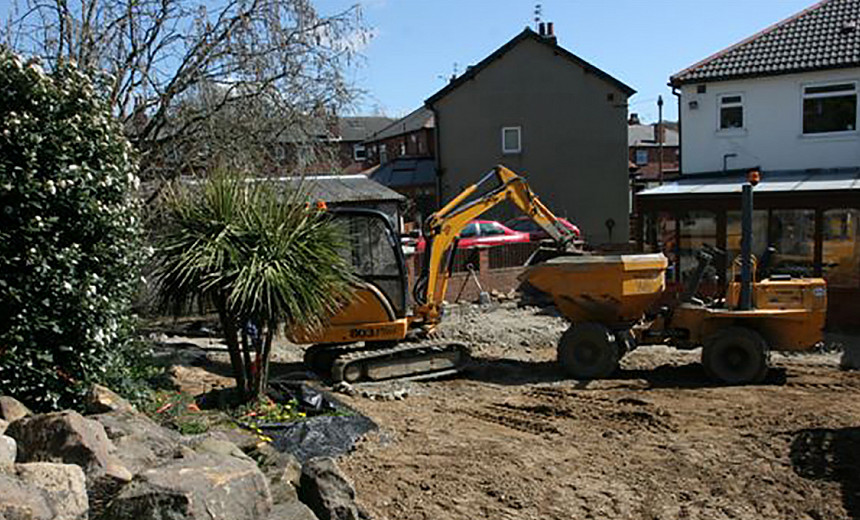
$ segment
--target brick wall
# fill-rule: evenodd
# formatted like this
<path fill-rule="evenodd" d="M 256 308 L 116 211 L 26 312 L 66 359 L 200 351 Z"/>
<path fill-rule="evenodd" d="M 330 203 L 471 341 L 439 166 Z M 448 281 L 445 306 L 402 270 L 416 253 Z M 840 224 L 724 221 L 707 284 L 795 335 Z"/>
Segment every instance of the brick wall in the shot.
<path fill-rule="evenodd" d="M 519 286 L 518 276 L 524 270 L 523 265 L 531 254 L 540 245 L 537 243 L 524 243 L 488 248 L 478 248 L 458 250 L 454 263 L 453 273 L 449 280 L 444 300 L 454 303 L 459 293 L 461 301 L 474 301 L 478 299 L 480 289 L 469 269 L 471 265 L 482 289 L 487 292 L 496 291 L 507 293 Z M 410 288 L 413 287 L 415 279 L 421 268 L 422 255 L 413 255 L 407 259 L 407 266 Z"/>

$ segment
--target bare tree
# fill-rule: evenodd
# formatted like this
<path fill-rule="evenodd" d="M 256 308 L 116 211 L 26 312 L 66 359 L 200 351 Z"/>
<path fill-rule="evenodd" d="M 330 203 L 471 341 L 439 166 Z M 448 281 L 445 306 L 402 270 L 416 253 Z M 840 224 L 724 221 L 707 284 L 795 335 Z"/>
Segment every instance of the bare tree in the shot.
<path fill-rule="evenodd" d="M 123 121 L 129 138 L 140 152 L 146 177 L 167 177 L 212 160 L 294 161 L 293 167 L 313 161 L 320 135 L 327 135 L 336 114 L 353 103 L 358 92 L 345 75 L 370 35 L 362 20 L 359 5 L 330 16 L 320 15 L 309 0 L 225 0 L 219 3 L 202 0 L 20 0 L 1 29 L 6 46 L 41 58 L 49 68 L 69 59 L 97 75 L 103 72 L 101 84 L 116 116 Z"/>

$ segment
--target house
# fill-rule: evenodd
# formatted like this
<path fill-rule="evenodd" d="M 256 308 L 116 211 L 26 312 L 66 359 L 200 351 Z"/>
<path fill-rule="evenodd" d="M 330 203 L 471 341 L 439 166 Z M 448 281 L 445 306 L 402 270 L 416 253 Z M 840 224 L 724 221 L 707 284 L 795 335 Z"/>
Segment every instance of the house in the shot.
<path fill-rule="evenodd" d="M 632 113 L 628 121 L 628 159 L 630 163 L 630 172 L 637 181 L 642 184 L 658 181 L 677 175 L 679 167 L 679 135 L 676 123 L 668 122 L 649 124 L 641 124 L 636 113 Z"/>
<path fill-rule="evenodd" d="M 370 177 L 384 185 L 406 196 L 412 203 L 407 219 L 417 220 L 426 217 L 436 209 L 435 125 L 432 112 L 423 106 L 394 122 L 372 135 L 364 143 L 368 154 L 367 165 L 376 165 L 370 171 Z"/>
<path fill-rule="evenodd" d="M 340 167 L 345 174 L 357 173 L 365 169 L 372 164 L 368 160 L 366 148 L 364 143 L 367 138 L 393 123 L 395 119 L 384 117 L 354 116 L 350 117 L 340 117 L 332 141 L 337 144 L 338 150 L 337 155 Z"/>
<path fill-rule="evenodd" d="M 627 100 L 635 90 L 560 46 L 549 24 L 547 30 L 536 32 L 527 28 L 425 101 L 425 106 L 432 112 L 436 130 L 435 153 L 437 168 L 437 204 L 449 200 L 500 163 L 525 176 L 533 189 L 554 212 L 576 223 L 591 243 L 627 243 L 629 236 L 628 212 L 629 194 L 626 143 L 626 116 Z M 490 216 L 501 219 L 517 215 L 515 207 L 495 208 Z"/>
<path fill-rule="evenodd" d="M 747 169 L 758 168 L 763 181 L 755 188 L 754 251 L 762 252 L 769 244 L 778 250 L 771 263 L 777 271 L 822 275 L 829 281 L 829 325 L 860 324 L 856 303 L 860 294 L 860 135 L 858 131 L 858 87 L 860 83 L 860 0 L 825 0 L 681 71 L 670 77 L 670 85 L 678 95 L 681 134 L 680 179 L 639 193 L 637 202 L 645 223 L 636 233 L 646 248 L 663 247 L 673 257 L 675 279 L 680 282 L 693 265 L 694 248 L 705 242 L 728 250 L 730 259 L 739 251 L 740 221 L 740 187 Z M 731 267 L 723 261 L 717 272 L 724 279 Z"/>
<path fill-rule="evenodd" d="M 364 142 L 368 156 L 367 161 L 368 165 L 384 164 L 397 157 L 435 157 L 435 124 L 432 112 L 423 106 L 398 120 L 393 121 L 385 127 L 366 138 Z"/>
<path fill-rule="evenodd" d="M 436 168 L 435 157 L 421 157 L 399 156 L 377 167 L 368 176 L 375 181 L 403 195 L 410 201 L 409 207 L 404 217 L 408 220 L 421 221 L 436 210 Z"/>

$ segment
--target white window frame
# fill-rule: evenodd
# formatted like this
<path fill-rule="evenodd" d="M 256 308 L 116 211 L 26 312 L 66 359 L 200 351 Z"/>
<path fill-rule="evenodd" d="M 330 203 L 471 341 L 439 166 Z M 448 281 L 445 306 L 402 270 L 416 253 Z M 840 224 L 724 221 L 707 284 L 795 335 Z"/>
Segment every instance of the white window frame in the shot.
<path fill-rule="evenodd" d="M 364 144 L 359 143 L 353 145 L 353 157 L 354 161 L 362 161 L 367 160 L 368 152 Z M 363 157 L 359 157 L 360 152 L 364 154 Z"/>
<path fill-rule="evenodd" d="M 507 127 L 503 127 L 501 131 L 501 145 L 503 154 L 517 154 L 522 152 L 522 130 L 521 126 L 509 126 Z M 517 144 L 516 148 L 512 148 L 510 149 L 506 148 L 506 144 L 505 135 L 507 131 L 516 131 L 517 139 Z"/>
<path fill-rule="evenodd" d="M 858 131 L 858 123 L 860 123 L 860 93 L 858 93 L 858 80 L 846 79 L 844 80 L 835 80 L 824 82 L 803 83 L 800 88 L 799 119 L 799 135 L 804 138 L 809 138 L 814 139 L 816 138 L 857 135 Z M 855 122 L 855 129 L 829 132 L 804 133 L 804 102 L 807 97 L 811 99 L 829 97 L 838 97 L 841 95 L 840 91 L 835 92 L 806 94 L 806 89 L 812 87 L 824 87 L 844 84 L 849 84 L 854 85 L 854 94 L 856 99 Z M 843 93 L 848 91 L 841 91 Z"/>
<path fill-rule="evenodd" d="M 747 113 L 745 105 L 745 94 L 742 92 L 729 92 L 716 95 L 717 102 L 716 107 L 716 130 L 720 133 L 740 133 L 745 132 L 747 123 Z M 722 118 L 722 108 L 732 108 L 734 107 L 740 107 L 742 115 L 742 126 L 731 128 L 721 128 Z M 740 97 L 740 101 L 726 104 L 722 103 L 724 98 L 730 98 L 733 97 Z"/>

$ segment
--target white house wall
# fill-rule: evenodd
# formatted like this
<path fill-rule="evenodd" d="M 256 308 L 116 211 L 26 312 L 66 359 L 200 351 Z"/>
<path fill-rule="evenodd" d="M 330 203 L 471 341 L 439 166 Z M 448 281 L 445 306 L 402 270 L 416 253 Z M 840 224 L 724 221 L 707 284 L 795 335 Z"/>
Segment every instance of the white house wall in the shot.
<path fill-rule="evenodd" d="M 728 170 L 760 166 L 764 171 L 773 170 L 844 167 L 860 165 L 860 134 L 856 131 L 847 134 L 808 136 L 802 135 L 802 87 L 811 83 L 856 81 L 860 91 L 860 68 L 849 69 L 720 82 L 706 83 L 706 93 L 697 94 L 697 84 L 684 85 L 681 90 L 682 173 L 697 173 L 719 171 L 723 169 L 726 154 L 738 154 L 725 160 Z M 743 94 L 744 112 L 744 129 L 718 131 L 719 119 L 718 99 L 721 94 Z M 690 101 L 697 101 L 698 109 L 691 109 Z"/>

